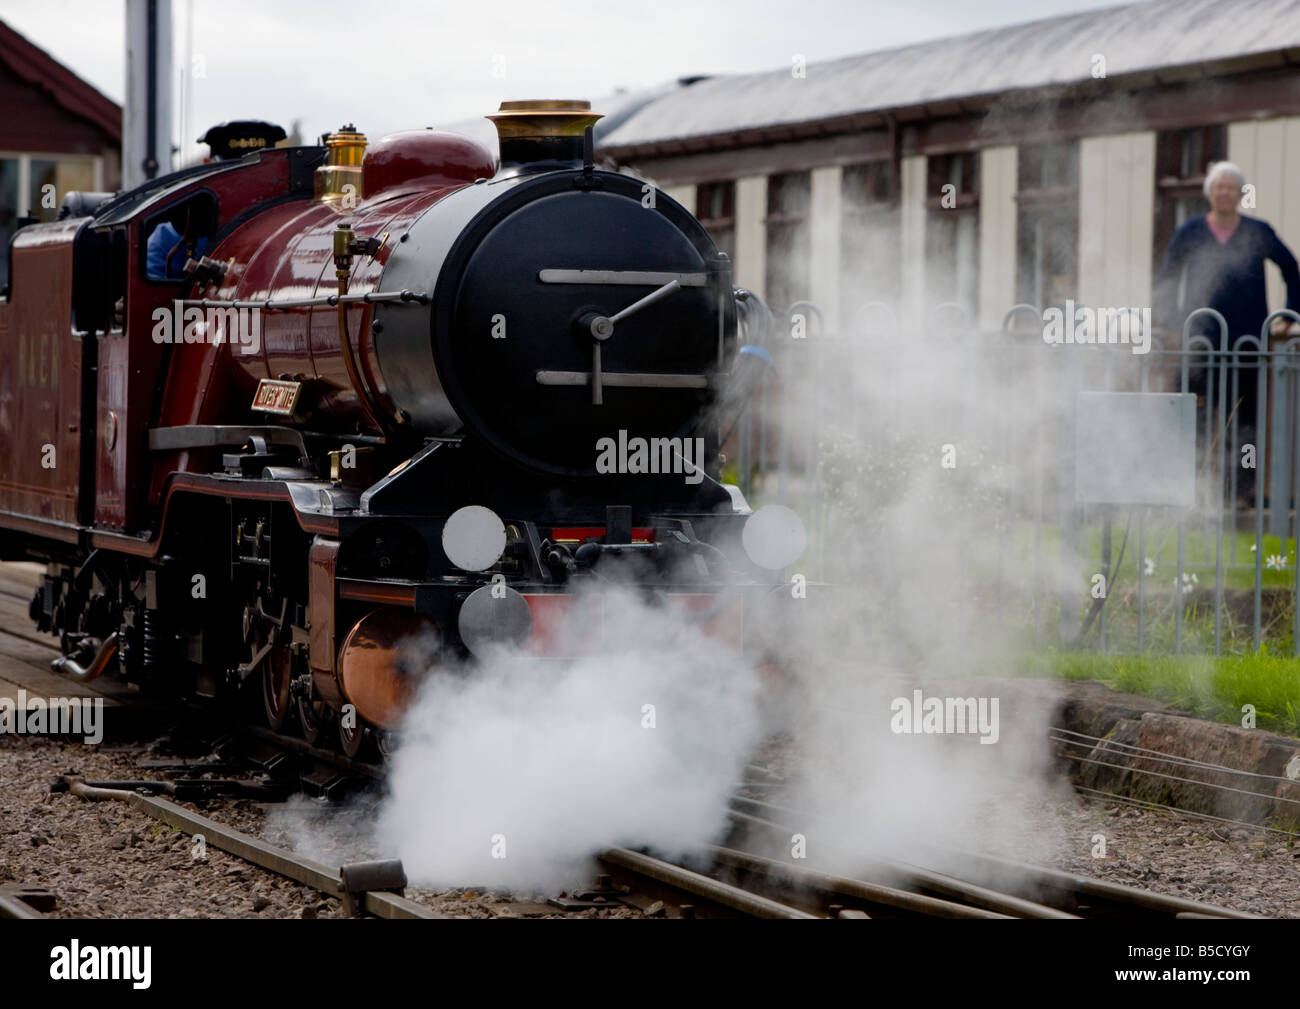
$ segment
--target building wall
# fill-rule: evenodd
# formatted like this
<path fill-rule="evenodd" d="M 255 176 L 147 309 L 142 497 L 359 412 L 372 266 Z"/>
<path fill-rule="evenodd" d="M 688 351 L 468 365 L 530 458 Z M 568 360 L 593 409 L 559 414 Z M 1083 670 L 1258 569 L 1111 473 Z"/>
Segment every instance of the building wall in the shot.
<path fill-rule="evenodd" d="M 735 246 L 736 252 L 735 283 L 765 297 L 766 231 L 764 220 L 766 216 L 767 180 L 765 176 L 752 176 L 737 180 L 735 196 Z"/>
<path fill-rule="evenodd" d="M 666 195 L 679 203 L 690 213 L 694 215 L 696 211 L 696 186 L 692 184 L 686 184 L 664 187 L 660 190 Z"/>
<path fill-rule="evenodd" d="M 831 331 L 838 327 L 837 311 L 839 302 L 842 216 L 841 199 L 842 169 L 838 166 L 825 166 L 811 171 L 810 272 L 810 286 L 809 299 L 823 311 L 825 324 Z"/>
<path fill-rule="evenodd" d="M 1152 254 L 1155 188 L 1155 132 L 1148 131 L 1082 139 L 1079 148 L 1079 234 L 1078 303 L 1086 305 L 1116 307 L 1149 307 L 1152 303 Z"/>
<path fill-rule="evenodd" d="M 17 77 L 0 63 L 0 109 L 22 110 L 22 114 L 0 116 L 0 155 L 12 159 L 22 157 L 59 161 L 58 199 L 72 189 L 89 189 L 97 176 L 99 186 L 115 189 L 119 181 L 121 156 L 119 144 L 107 140 L 93 124 L 62 107 L 46 92 Z M 20 213 L 31 208 L 27 204 L 27 191 L 24 187 L 18 195 Z M 89 164 L 90 177 L 85 179 L 83 168 Z M 25 165 L 22 169 L 25 176 L 28 170 Z"/>
<path fill-rule="evenodd" d="M 1013 146 L 987 148 L 980 152 L 979 247 L 979 328 L 992 330 L 1000 328 L 1004 315 L 1014 302 L 1015 294 L 1017 211 L 1015 196 L 1017 181 L 1017 148 Z"/>
<path fill-rule="evenodd" d="M 1076 301 L 1097 306 L 1147 306 L 1152 303 L 1154 219 L 1156 133 L 1150 130 L 1081 138 L 1079 146 L 1079 253 Z M 1293 251 L 1300 252 L 1300 186 L 1291 183 L 1300 177 L 1300 116 L 1228 124 L 1228 157 L 1240 165 L 1254 188 L 1255 207 L 1244 212 L 1270 222 Z M 1017 256 L 1017 146 L 987 147 L 980 151 L 979 248 L 979 327 L 999 329 L 1006 311 L 1014 303 Z M 842 169 L 838 164 L 811 167 L 810 299 L 824 311 L 828 328 L 837 328 L 842 286 L 841 241 L 843 224 Z M 900 318 L 906 327 L 924 323 L 933 307 L 924 304 L 925 275 L 926 159 L 922 154 L 902 158 L 899 230 Z M 753 175 L 737 179 L 735 199 L 735 281 L 765 297 L 767 175 Z M 1269 307 L 1283 307 L 1287 295 L 1278 268 L 1268 265 Z M 694 213 L 696 185 L 679 183 L 662 190 Z"/>
<path fill-rule="evenodd" d="M 1247 183 L 1254 186 L 1255 209 L 1244 208 L 1244 214 L 1262 219 L 1271 224 L 1294 254 L 1300 247 L 1300 145 L 1300 117 L 1282 117 L 1268 120 L 1231 123 L 1228 127 L 1228 158 L 1243 170 Z M 1280 272 L 1273 263 L 1266 265 L 1269 310 L 1285 307 L 1286 291 Z"/>
<path fill-rule="evenodd" d="M 102 155 L 106 148 L 105 139 L 91 123 L 69 112 L 45 92 L 18 78 L 6 67 L 0 64 L 0 107 L 14 112 L 0 119 L 0 147 L 7 150 L 38 151 L 67 154 Z"/>
<path fill-rule="evenodd" d="M 924 291 L 926 200 L 926 156 L 916 155 L 902 158 L 900 177 L 901 186 L 900 203 L 900 246 L 902 290 L 899 318 L 904 328 L 925 324 L 934 306 L 924 305 Z"/>

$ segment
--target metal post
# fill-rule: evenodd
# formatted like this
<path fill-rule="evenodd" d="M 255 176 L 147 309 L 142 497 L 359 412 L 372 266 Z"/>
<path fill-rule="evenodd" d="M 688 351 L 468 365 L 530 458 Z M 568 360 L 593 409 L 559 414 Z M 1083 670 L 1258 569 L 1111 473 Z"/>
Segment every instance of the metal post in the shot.
<path fill-rule="evenodd" d="M 760 489 L 764 499 L 768 499 L 769 458 L 767 449 L 768 443 L 769 414 L 767 393 L 769 372 L 765 371 L 760 379 L 758 394 L 758 405 L 759 443 L 757 459 L 760 476 Z"/>
<path fill-rule="evenodd" d="M 1262 645 L 1261 630 L 1262 598 L 1263 524 L 1265 475 L 1268 468 L 1267 457 L 1267 436 L 1266 425 L 1267 411 L 1268 367 L 1271 325 L 1274 318 L 1287 318 L 1300 323 L 1300 315 L 1287 309 L 1281 309 L 1270 314 L 1262 324 L 1259 339 L 1260 363 L 1257 375 L 1257 423 L 1256 526 L 1254 628 L 1253 640 L 1255 651 L 1259 651 Z M 1279 503 L 1284 516 L 1289 509 L 1289 504 L 1285 498 Z M 1279 508 L 1278 500 L 1269 500 L 1270 511 Z"/>
<path fill-rule="evenodd" d="M 122 188 L 132 188 L 171 170 L 172 82 L 172 21 L 170 0 L 126 0 L 126 84 L 123 108 Z"/>
<path fill-rule="evenodd" d="M 1034 445 L 1034 526 L 1033 549 L 1033 581 L 1031 594 L 1032 618 L 1036 635 L 1045 633 L 1040 604 L 1042 581 L 1043 530 L 1044 526 L 1045 444 L 1043 425 L 1035 426 Z M 1042 311 L 1036 306 L 1024 303 L 1017 303 L 1004 314 L 1000 329 L 1009 353 L 1014 353 L 1015 343 L 1010 323 L 1017 315 L 1024 314 L 1032 316 L 1036 328 L 1042 324 Z M 1037 403 L 1041 403 L 1042 394 L 1037 374 L 1024 384 L 1038 395 Z M 1062 622 L 1060 630 L 1064 641 L 1065 626 Z M 1065 603 L 1062 596 L 1062 609 L 1064 613 Z"/>
<path fill-rule="evenodd" d="M 1097 510 L 1102 514 L 1102 527 L 1100 545 L 1100 566 L 1104 578 L 1109 579 L 1111 574 L 1112 540 L 1113 509 L 1108 506 L 1103 506 Z M 1106 650 L 1106 601 L 1109 596 L 1111 585 L 1105 583 L 1104 588 L 1107 597 L 1103 598 L 1098 617 L 1099 639 L 1098 643 L 1099 649 L 1103 654 Z"/>
<path fill-rule="evenodd" d="M 1181 349 L 1181 393 L 1189 393 L 1189 361 L 1195 349 L 1203 348 L 1211 362 L 1213 361 L 1213 346 L 1207 337 L 1190 335 L 1191 325 L 1198 316 L 1205 315 L 1215 320 L 1219 326 L 1220 368 L 1226 367 L 1226 359 L 1221 355 L 1226 351 L 1228 340 L 1228 325 L 1221 313 L 1209 308 L 1199 308 L 1189 314 L 1183 325 Z M 1180 509 L 1178 523 L 1178 558 L 1174 589 L 1175 631 L 1175 654 L 1182 654 L 1183 606 L 1182 600 L 1185 559 L 1185 537 L 1186 513 Z M 1206 447 L 1208 451 L 1211 430 L 1209 426 L 1214 402 L 1210 394 L 1211 383 L 1207 381 L 1206 424 Z M 1216 599 L 1216 652 L 1220 630 L 1222 581 L 1220 576 Z M 1220 468 L 1218 484 L 1221 496 L 1222 474 Z M 1208 535 L 1206 535 L 1206 551 L 1208 556 Z M 1221 540 L 1219 566 L 1221 571 Z M 1220 505 L 1220 532 L 1222 510 Z"/>
<path fill-rule="evenodd" d="M 737 479 L 746 499 L 750 499 L 752 492 L 750 443 L 753 414 L 752 398 L 743 406 L 738 427 L 737 445 L 738 465 Z"/>
<path fill-rule="evenodd" d="M 1261 516 L 1257 523 L 1256 570 L 1256 624 L 1255 645 L 1257 651 L 1260 646 L 1259 635 L 1260 613 L 1262 601 L 1262 478 L 1257 476 L 1257 515 Z M 1300 656 L 1300 506 L 1297 510 L 1297 562 L 1293 590 L 1293 655 Z M 1257 404 L 1257 421 L 1261 428 L 1256 464 L 1265 465 L 1265 445 L 1262 435 L 1262 417 L 1266 417 L 1266 394 L 1267 388 L 1265 368 L 1259 368 L 1259 400 Z M 1300 314 L 1288 309 L 1280 309 L 1269 314 L 1261 326 L 1260 345 L 1262 355 L 1268 352 L 1271 325 L 1275 318 L 1284 318 L 1300 323 Z M 1282 556 L 1286 558 L 1286 543 L 1290 529 L 1289 517 L 1291 492 L 1285 492 L 1280 505 L 1281 513 L 1285 520 L 1284 532 L 1281 541 Z M 1292 459 L 1292 485 L 1296 481 L 1300 460 Z M 1278 500 L 1269 500 L 1270 512 L 1279 509 Z M 1296 442 L 1297 454 L 1300 455 L 1300 439 L 1291 434 L 1292 439 Z M 1286 350 L 1296 345 L 1294 340 Z"/>
<path fill-rule="evenodd" d="M 1138 581 L 1138 607 L 1137 650 L 1140 655 L 1144 649 L 1144 605 L 1145 583 L 1145 509 L 1140 509 L 1138 516 L 1138 552 L 1137 559 Z"/>
<path fill-rule="evenodd" d="M 1204 422 L 1204 438 L 1203 443 L 1206 455 L 1205 462 L 1209 462 L 1208 455 L 1214 439 L 1214 427 L 1213 418 L 1216 399 L 1213 377 L 1213 364 L 1214 356 L 1211 347 L 1207 347 L 1206 374 L 1206 398 Z M 1202 527 L 1203 563 L 1209 564 L 1209 497 L 1205 479 L 1201 479 L 1197 481 L 1201 499 L 1200 515 Z"/>
<path fill-rule="evenodd" d="M 1291 597 L 1291 655 L 1300 655 L 1300 549 L 1296 549 L 1296 568 L 1292 576 Z M 1288 489 L 1288 498 L 1292 501 L 1300 501 L 1300 438 L 1295 438 L 1295 453 L 1291 459 L 1291 485 Z M 1291 367 L 1292 354 L 1300 349 L 1300 339 L 1295 339 L 1286 346 L 1286 367 Z M 1284 535 L 1281 546 L 1283 563 L 1286 563 L 1287 551 L 1287 541 L 1292 537 Z M 1296 510 L 1296 542 L 1300 545 L 1300 510 Z M 1290 517 L 1291 508 L 1284 508 L 1284 512 Z M 1296 410 L 1300 414 L 1300 403 L 1297 403 Z"/>
<path fill-rule="evenodd" d="M 1065 397 L 1067 408 L 1061 457 L 1060 544 L 1061 586 L 1059 632 L 1062 643 L 1070 642 L 1076 636 L 1079 625 L 1079 598 L 1076 586 L 1079 573 L 1080 510 L 1076 500 L 1075 459 L 1076 428 L 1078 423 L 1077 408 L 1077 381 L 1069 381 L 1076 377 L 1070 356 L 1060 355 L 1063 361 L 1062 378 L 1067 387 Z"/>
<path fill-rule="evenodd" d="M 1144 650 L 1144 621 L 1145 599 L 1145 546 L 1145 526 L 1147 509 L 1140 507 L 1137 511 L 1138 531 L 1138 542 L 1136 562 L 1138 583 L 1137 650 L 1140 655 Z M 1149 392 L 1150 378 L 1150 368 L 1148 359 L 1144 357 L 1139 367 L 1139 392 L 1144 393 Z"/>
<path fill-rule="evenodd" d="M 1237 558 L 1236 539 L 1238 476 L 1240 465 L 1239 427 L 1238 405 L 1240 400 L 1239 386 L 1241 354 L 1239 345 L 1233 349 L 1230 376 L 1230 393 L 1228 399 L 1231 418 L 1228 425 L 1229 452 L 1234 461 L 1230 471 L 1228 494 L 1228 527 L 1231 531 L 1230 550 L 1230 563 L 1235 567 Z"/>
<path fill-rule="evenodd" d="M 1226 432 L 1222 430 L 1217 440 L 1218 450 L 1216 454 L 1216 476 L 1214 490 L 1217 500 L 1216 561 L 1215 628 L 1215 656 L 1222 655 L 1222 624 L 1224 581 L 1224 560 L 1223 551 L 1224 517 L 1223 498 Z M 1227 379 L 1227 324 L 1222 328 L 1219 351 L 1218 406 L 1221 428 L 1225 428 L 1227 400 L 1224 395 Z"/>
<path fill-rule="evenodd" d="M 1261 359 L 1260 367 L 1271 367 L 1276 408 L 1271 412 L 1271 424 L 1274 452 L 1280 465 L 1270 468 L 1270 483 L 1268 489 L 1268 498 L 1270 502 L 1268 525 L 1268 534 L 1284 537 L 1289 526 L 1289 507 L 1277 508 L 1276 502 L 1284 500 L 1291 482 L 1287 469 L 1291 455 L 1292 434 L 1287 411 L 1284 407 L 1294 400 L 1295 380 L 1283 357 L 1271 355 L 1267 362 Z M 1256 500 L 1263 500 L 1258 490 Z"/>

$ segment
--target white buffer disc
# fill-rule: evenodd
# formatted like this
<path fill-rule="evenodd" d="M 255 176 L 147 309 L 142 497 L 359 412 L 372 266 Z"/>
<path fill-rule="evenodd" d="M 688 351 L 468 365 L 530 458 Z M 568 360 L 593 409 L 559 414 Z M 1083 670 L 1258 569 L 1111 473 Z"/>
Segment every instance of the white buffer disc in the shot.
<path fill-rule="evenodd" d="M 807 533 L 803 522 L 795 512 L 785 506 L 769 504 L 760 508 L 747 519 L 742 532 L 742 543 L 745 553 L 754 564 L 767 570 L 781 570 L 802 556 L 807 546 Z"/>
<path fill-rule="evenodd" d="M 506 545 L 506 534 L 502 520 L 491 509 L 476 505 L 461 507 L 448 518 L 442 533 L 442 546 L 449 560 L 457 567 L 466 571 L 482 571 L 492 566 L 501 557 Z"/>

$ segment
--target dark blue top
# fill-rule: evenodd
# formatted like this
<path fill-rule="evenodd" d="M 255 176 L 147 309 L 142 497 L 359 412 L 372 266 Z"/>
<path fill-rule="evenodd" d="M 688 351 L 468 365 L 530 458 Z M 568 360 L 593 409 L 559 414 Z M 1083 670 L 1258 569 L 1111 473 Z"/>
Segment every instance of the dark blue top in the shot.
<path fill-rule="evenodd" d="M 153 230 L 146 243 L 146 264 L 147 276 L 152 280 L 179 279 L 185 277 L 184 266 L 189 257 L 189 252 L 183 243 L 181 234 L 168 222 L 164 221 Z M 202 256 L 206 250 L 207 242 L 205 237 L 200 237 L 195 244 L 195 256 Z"/>
<path fill-rule="evenodd" d="M 1272 260 L 1280 268 L 1287 286 L 1287 308 L 1300 310 L 1300 269 L 1294 256 L 1267 222 L 1242 215 L 1238 226 L 1226 243 L 1220 243 L 1211 232 L 1204 214 L 1185 222 L 1174 234 L 1164 258 L 1157 282 L 1155 312 L 1159 325 L 1181 332 L 1188 313 L 1201 306 L 1217 309 L 1228 321 L 1231 346 L 1244 334 L 1258 335 L 1268 312 L 1266 297 L 1264 259 Z M 1219 327 L 1211 320 L 1202 319 L 1195 323 L 1193 332 L 1209 334 L 1217 347 Z M 1181 305 L 1178 301 L 1179 282 L 1186 268 L 1186 286 Z"/>

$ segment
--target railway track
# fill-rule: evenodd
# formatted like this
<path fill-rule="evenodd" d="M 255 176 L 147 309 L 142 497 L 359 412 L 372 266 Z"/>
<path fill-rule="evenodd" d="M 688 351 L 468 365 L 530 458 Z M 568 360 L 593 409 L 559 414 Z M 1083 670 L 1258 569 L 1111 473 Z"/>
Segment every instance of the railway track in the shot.
<path fill-rule="evenodd" d="M 555 901 L 561 911 L 615 902 L 671 917 L 858 918 L 1237 918 L 1254 917 L 1240 912 L 995 857 L 928 845 L 917 848 L 928 864 L 952 867 L 952 873 L 878 857 L 843 861 L 862 866 L 862 878 L 838 877 L 733 845 L 711 849 L 708 867 L 681 865 L 622 847 L 597 856 L 603 881 L 578 900 Z M 59 786 L 90 801 L 120 800 L 175 829 L 203 834 L 208 843 L 325 894 L 351 901 L 351 908 L 389 917 L 441 917 L 424 906 L 377 891 L 405 881 L 392 863 L 361 863 L 335 868 L 301 857 L 171 802 L 237 795 L 275 802 L 299 792 L 336 799 L 351 789 L 383 780 L 383 768 L 255 725 L 231 726 L 199 706 L 184 704 L 157 713 L 169 720 L 177 754 L 141 760 L 139 779 L 96 783 L 69 776 Z M 767 800 L 735 795 L 729 813 L 739 837 L 788 842 L 792 822 L 808 825 L 810 818 L 768 800 L 786 783 L 767 769 L 750 764 L 741 788 L 768 792 Z M 21 587 L 0 573 L 0 653 L 12 641 L 33 670 L 58 653 L 15 618 Z M 0 915 L 36 913 L 21 898 L 0 892 Z M 136 698 L 107 682 L 102 694 L 125 705 Z"/>
<path fill-rule="evenodd" d="M 919 844 L 916 849 L 930 864 L 950 866 L 961 876 L 886 857 L 864 856 L 841 850 L 833 853 L 838 860 L 860 865 L 864 873 L 874 880 L 886 881 L 906 892 L 931 896 L 1000 913 L 1010 917 L 1124 919 L 1170 919 L 1193 918 L 1243 919 L 1260 917 L 1247 913 L 984 854 L 930 844 Z M 785 846 L 794 830 L 790 823 L 811 824 L 818 819 L 770 802 L 737 796 L 732 798 L 730 814 L 734 824 L 748 835 Z"/>
<path fill-rule="evenodd" d="M 126 735 L 155 738 L 169 754 L 140 760 L 141 778 L 119 785 L 169 794 L 177 800 L 236 794 L 268 801 L 282 799 L 294 791 L 334 799 L 382 778 L 383 767 L 252 723 L 232 719 L 228 714 L 197 703 L 178 701 L 147 703 L 128 685 L 105 679 L 82 685 L 49 672 L 49 661 L 59 656 L 51 638 L 30 628 L 23 591 L 25 586 L 14 578 L 14 565 L 0 565 L 0 655 L 17 656 L 20 665 L 36 672 L 9 670 L 11 678 L 34 677 L 33 692 L 56 683 L 79 696 L 100 697 L 110 706 L 108 717 L 116 717 L 129 707 L 143 715 L 132 719 Z M 239 781 L 213 775 L 237 775 L 255 780 Z M 161 774 L 163 781 L 146 779 Z"/>
<path fill-rule="evenodd" d="M 169 827 L 193 836 L 202 835 L 204 842 L 255 865 L 316 889 L 323 895 L 340 898 L 352 913 L 364 912 L 384 918 L 440 918 L 444 916 L 402 896 L 398 891 L 406 887 L 406 879 L 399 863 L 388 861 L 352 863 L 335 869 L 189 810 L 171 801 L 124 789 L 106 788 L 88 784 L 78 776 L 64 776 L 59 784 L 72 794 L 88 801 L 121 801 Z"/>
<path fill-rule="evenodd" d="M 195 837 L 248 863 L 317 890 L 321 895 L 340 899 L 352 913 L 394 918 L 436 918 L 444 915 L 391 891 L 406 886 L 399 862 L 359 862 L 337 867 L 327 866 L 185 808 L 179 802 L 236 797 L 275 803 L 301 793 L 335 798 L 380 780 L 383 768 L 255 725 L 230 725 L 217 713 L 187 702 L 143 707 L 137 694 L 111 680 L 85 685 L 57 678 L 70 695 L 101 697 L 114 713 L 128 706 L 142 707 L 149 715 L 143 723 L 132 719 L 131 728 L 147 730 L 140 735 L 161 734 L 170 753 L 160 756 L 141 747 L 143 756 L 136 760 L 141 775 L 131 780 L 88 782 L 76 775 L 63 776 L 50 790 L 66 791 L 88 801 L 120 801 L 172 829 Z M 0 577 L 0 652 L 12 661 L 0 676 L 52 694 L 48 662 L 59 654 L 48 638 L 28 629 L 25 603 L 7 565 L 6 577 Z M 0 917 L 39 918 L 51 895 L 40 888 L 0 888 Z"/>

